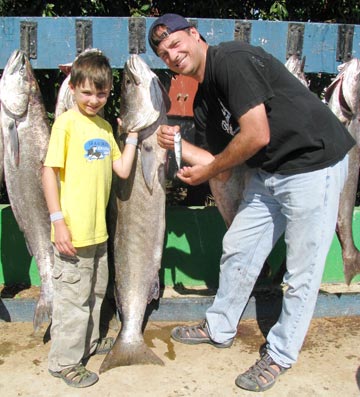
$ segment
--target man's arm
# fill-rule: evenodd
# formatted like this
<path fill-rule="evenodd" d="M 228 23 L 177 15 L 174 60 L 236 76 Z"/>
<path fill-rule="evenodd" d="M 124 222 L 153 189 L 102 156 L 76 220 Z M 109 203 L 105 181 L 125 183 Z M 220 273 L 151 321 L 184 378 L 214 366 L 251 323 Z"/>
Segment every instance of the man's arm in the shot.
<path fill-rule="evenodd" d="M 184 182 L 191 185 L 198 185 L 223 172 L 228 170 L 237 165 L 242 164 L 269 143 L 270 139 L 270 131 L 264 104 L 260 104 L 251 109 L 239 118 L 240 132 L 236 135 L 222 152 L 215 156 L 214 160 L 207 164 L 198 164 L 191 167 L 185 167 L 178 172 L 177 176 Z"/>
<path fill-rule="evenodd" d="M 213 161 L 215 157 L 209 152 L 190 143 L 184 139 L 182 139 L 182 159 L 187 163 L 191 165 L 199 164 L 204 165 L 209 163 Z M 176 132 L 180 132 L 180 128 L 178 125 L 172 126 L 165 125 L 161 125 L 157 131 L 157 136 L 158 144 L 163 148 L 170 150 L 174 150 L 174 136 Z"/>

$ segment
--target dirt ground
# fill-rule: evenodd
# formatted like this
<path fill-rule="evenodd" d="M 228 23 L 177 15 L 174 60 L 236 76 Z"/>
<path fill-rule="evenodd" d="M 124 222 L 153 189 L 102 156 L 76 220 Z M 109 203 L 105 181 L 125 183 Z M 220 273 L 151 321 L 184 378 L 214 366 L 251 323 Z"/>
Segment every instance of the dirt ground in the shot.
<path fill-rule="evenodd" d="M 258 348 L 264 340 L 263 332 L 270 324 L 258 324 L 256 320 L 244 320 L 240 322 L 238 335 L 231 349 L 217 349 L 209 345 L 188 346 L 172 341 L 169 337 L 170 331 L 175 324 L 166 322 L 148 322 L 145 332 L 145 341 L 164 362 L 166 366 L 142 365 L 115 368 L 102 374 L 98 383 L 89 388 L 83 389 L 70 388 L 61 380 L 49 375 L 47 369 L 47 358 L 50 342 L 44 344 L 43 339 L 45 328 L 41 333 L 34 335 L 31 323 L 0 323 L 0 395 L 10 397 L 16 396 L 47 397 L 109 397 L 155 396 L 160 397 L 182 397 L 255 396 L 254 393 L 241 390 L 234 383 L 236 376 L 248 368 L 258 357 Z M 360 396 L 360 316 L 337 318 L 317 318 L 313 320 L 298 362 L 285 374 L 281 376 L 275 386 L 267 392 L 255 394 L 280 397 L 341 396 L 351 397 Z M 97 372 L 103 360 L 103 356 L 94 356 L 89 361 L 88 368 Z M 110 329 L 109 334 L 115 336 L 117 332 Z"/>

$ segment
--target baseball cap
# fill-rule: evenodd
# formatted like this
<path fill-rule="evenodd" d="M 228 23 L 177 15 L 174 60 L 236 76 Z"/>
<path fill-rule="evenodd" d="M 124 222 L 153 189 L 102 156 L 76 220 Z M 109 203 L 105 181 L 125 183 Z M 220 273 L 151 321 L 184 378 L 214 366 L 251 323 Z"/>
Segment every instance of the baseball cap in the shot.
<path fill-rule="evenodd" d="M 157 48 L 161 41 L 167 37 L 172 33 L 190 28 L 191 26 L 187 20 L 183 17 L 177 14 L 168 13 L 161 16 L 154 21 L 149 30 L 148 39 L 149 43 L 151 47 L 157 56 Z M 161 25 L 165 25 L 166 29 L 160 36 L 155 36 L 155 28 Z M 202 41 L 206 40 L 201 36 Z"/>

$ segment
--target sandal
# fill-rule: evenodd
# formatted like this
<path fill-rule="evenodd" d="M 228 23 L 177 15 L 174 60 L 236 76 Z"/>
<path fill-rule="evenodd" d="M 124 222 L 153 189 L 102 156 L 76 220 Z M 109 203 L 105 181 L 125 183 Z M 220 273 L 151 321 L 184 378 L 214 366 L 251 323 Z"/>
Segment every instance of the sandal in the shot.
<path fill-rule="evenodd" d="M 196 344 L 207 343 L 212 345 L 218 348 L 227 348 L 231 346 L 233 342 L 233 338 L 228 341 L 221 343 L 216 342 L 211 339 L 208 332 L 206 320 L 205 320 L 198 325 L 192 326 L 179 326 L 174 328 L 171 333 L 171 337 L 176 341 L 186 344 L 194 345 Z"/>
<path fill-rule="evenodd" d="M 53 371 L 49 370 L 49 372 L 52 376 L 63 379 L 66 384 L 72 387 L 79 388 L 84 388 L 92 385 L 96 383 L 99 379 L 97 374 L 86 369 L 81 363 L 77 365 L 69 368 L 66 368 L 60 371 Z"/>
<path fill-rule="evenodd" d="M 98 355 L 107 354 L 112 348 L 114 344 L 114 338 L 110 337 L 105 337 L 107 338 L 103 338 L 99 339 L 95 350 L 92 354 L 93 355 Z"/>
<path fill-rule="evenodd" d="M 238 376 L 235 381 L 236 385 L 241 388 L 247 390 L 251 391 L 260 392 L 265 391 L 271 388 L 275 383 L 278 377 L 285 372 L 289 368 L 285 368 L 274 362 L 274 361 L 268 353 L 264 353 L 261 357 L 261 359 L 256 361 L 257 362 L 244 373 Z M 279 370 L 274 369 L 272 366 L 276 366 Z"/>

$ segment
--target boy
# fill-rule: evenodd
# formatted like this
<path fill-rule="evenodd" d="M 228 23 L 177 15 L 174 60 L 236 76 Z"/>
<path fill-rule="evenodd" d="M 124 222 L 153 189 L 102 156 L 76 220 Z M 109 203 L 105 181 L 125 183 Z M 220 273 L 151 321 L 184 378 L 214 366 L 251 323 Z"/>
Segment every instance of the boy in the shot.
<path fill-rule="evenodd" d="M 112 87 L 112 72 L 108 59 L 98 50 L 93 49 L 85 51 L 76 58 L 72 66 L 69 84 L 75 103 L 74 107 L 59 116 L 53 126 L 48 151 L 43 170 L 43 186 L 52 225 L 52 240 L 54 244 L 55 258 L 53 275 L 54 293 L 51 333 L 52 344 L 49 355 L 49 371 L 51 375 L 61 378 L 70 386 L 79 388 L 90 386 L 98 381 L 98 376 L 84 367 L 82 361 L 94 354 L 106 354 L 113 345 L 113 338 L 99 339 L 100 309 L 106 290 L 108 280 L 107 241 L 108 237 L 105 218 L 105 212 L 109 197 L 113 170 L 122 178 L 127 178 L 131 170 L 137 143 L 137 133 L 128 133 L 124 152 L 121 154 L 113 136 L 111 125 L 97 114 L 105 106 Z"/>

